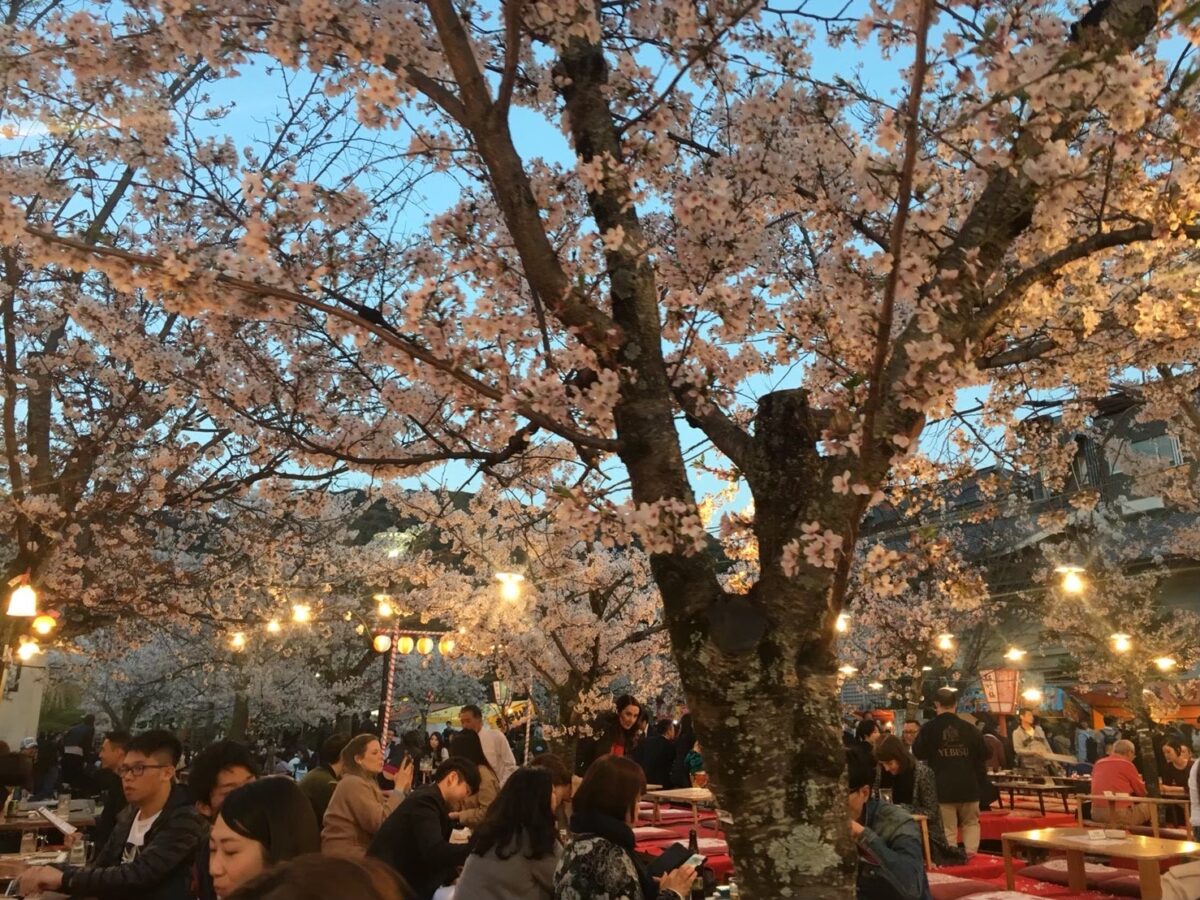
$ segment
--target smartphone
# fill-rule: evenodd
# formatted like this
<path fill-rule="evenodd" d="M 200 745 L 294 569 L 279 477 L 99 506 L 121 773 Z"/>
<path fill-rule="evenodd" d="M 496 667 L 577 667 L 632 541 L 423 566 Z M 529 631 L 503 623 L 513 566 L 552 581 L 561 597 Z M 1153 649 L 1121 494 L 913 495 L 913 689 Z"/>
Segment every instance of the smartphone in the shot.
<path fill-rule="evenodd" d="M 394 765 L 389 764 L 385 764 L 383 768 L 384 773 L 390 776 L 394 776 L 398 771 L 398 767 Z"/>
<path fill-rule="evenodd" d="M 700 868 L 707 860 L 706 856 L 697 853 L 691 856 L 685 861 L 684 865 L 690 866 L 696 869 Z"/>

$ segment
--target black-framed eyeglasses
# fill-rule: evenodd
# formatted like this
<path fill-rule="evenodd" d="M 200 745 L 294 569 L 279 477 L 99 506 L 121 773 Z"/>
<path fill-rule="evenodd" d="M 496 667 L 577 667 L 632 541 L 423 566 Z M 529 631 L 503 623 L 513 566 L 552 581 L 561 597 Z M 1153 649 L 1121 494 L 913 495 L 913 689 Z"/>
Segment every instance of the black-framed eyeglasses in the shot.
<path fill-rule="evenodd" d="M 134 777 L 141 777 L 147 769 L 158 769 L 170 767 L 164 764 L 156 764 L 136 763 L 128 765 L 122 765 L 116 768 L 115 773 L 122 779 L 130 775 Z"/>

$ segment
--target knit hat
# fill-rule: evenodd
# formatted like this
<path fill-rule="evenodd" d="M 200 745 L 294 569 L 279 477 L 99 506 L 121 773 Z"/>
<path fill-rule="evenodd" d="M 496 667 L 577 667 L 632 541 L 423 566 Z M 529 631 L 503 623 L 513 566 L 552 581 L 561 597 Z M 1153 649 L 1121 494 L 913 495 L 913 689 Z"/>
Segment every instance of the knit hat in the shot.
<path fill-rule="evenodd" d="M 19 749 L 23 751 L 24 750 L 37 747 L 37 741 L 36 737 L 25 737 L 20 742 Z"/>

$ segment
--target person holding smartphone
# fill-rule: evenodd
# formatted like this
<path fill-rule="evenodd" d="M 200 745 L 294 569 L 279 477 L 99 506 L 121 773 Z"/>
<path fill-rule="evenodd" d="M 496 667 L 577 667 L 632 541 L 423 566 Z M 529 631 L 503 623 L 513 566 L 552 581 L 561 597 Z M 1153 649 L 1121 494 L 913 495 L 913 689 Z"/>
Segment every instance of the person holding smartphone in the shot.
<path fill-rule="evenodd" d="M 657 880 L 648 874 L 634 854 L 634 834 L 631 826 L 636 820 L 638 804 L 647 784 L 641 767 L 630 758 L 611 755 L 602 755 L 592 763 L 574 796 L 571 823 L 572 838 L 564 851 L 555 874 L 554 900 L 598 900 L 602 898 L 619 897 L 631 900 L 684 900 L 689 896 L 697 870 L 686 863 L 668 872 Z"/>
<path fill-rule="evenodd" d="M 362 734 L 352 738 L 342 751 L 343 776 L 335 789 L 325 813 L 322 830 L 322 852 L 329 854 L 363 857 L 383 822 L 400 804 L 408 793 L 414 777 L 411 758 L 404 759 L 394 771 L 385 768 L 383 752 L 379 739 L 373 734 Z M 394 789 L 386 796 L 375 780 L 382 773 L 385 779 L 394 783 Z"/>

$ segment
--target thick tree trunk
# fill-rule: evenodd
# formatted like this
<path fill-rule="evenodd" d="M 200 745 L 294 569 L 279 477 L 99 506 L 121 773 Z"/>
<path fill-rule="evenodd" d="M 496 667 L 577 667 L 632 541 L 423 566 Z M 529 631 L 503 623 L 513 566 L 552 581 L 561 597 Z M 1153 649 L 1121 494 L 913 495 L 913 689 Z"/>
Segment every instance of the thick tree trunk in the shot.
<path fill-rule="evenodd" d="M 244 694 L 239 692 L 235 696 L 234 705 L 231 716 L 230 724 L 226 735 L 227 739 L 245 742 L 248 732 L 250 713 L 248 699 Z"/>

